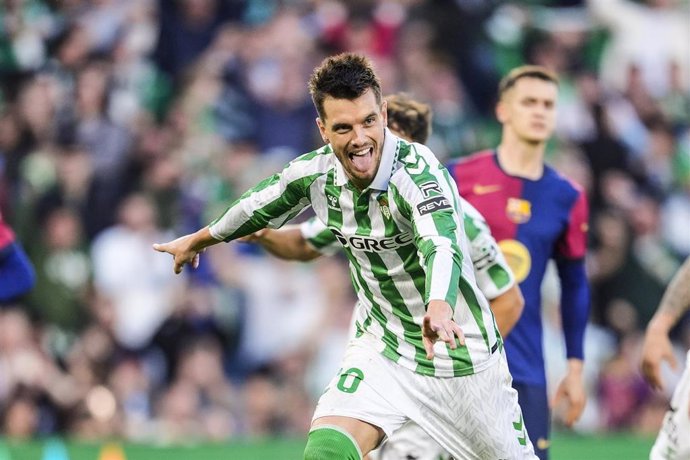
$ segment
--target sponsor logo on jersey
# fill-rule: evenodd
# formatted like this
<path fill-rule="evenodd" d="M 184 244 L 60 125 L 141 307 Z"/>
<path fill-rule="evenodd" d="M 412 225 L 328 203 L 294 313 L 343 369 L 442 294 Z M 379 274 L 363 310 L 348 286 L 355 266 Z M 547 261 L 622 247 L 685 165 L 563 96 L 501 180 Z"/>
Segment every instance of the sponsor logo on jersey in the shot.
<path fill-rule="evenodd" d="M 420 215 L 423 215 L 434 212 L 438 210 L 451 208 L 450 202 L 446 197 L 440 196 L 435 196 L 437 197 L 430 198 L 418 204 L 417 205 L 417 209 Z"/>
<path fill-rule="evenodd" d="M 531 216 L 531 203 L 526 200 L 512 197 L 508 199 L 506 207 L 506 214 L 509 219 L 513 222 L 519 224 L 525 223 L 530 220 Z"/>
<path fill-rule="evenodd" d="M 393 236 L 377 238 L 378 237 L 351 235 L 353 236 L 345 236 L 338 230 L 331 228 L 337 240 L 341 243 L 343 247 L 349 247 L 354 250 L 359 250 L 369 252 L 379 252 L 393 250 L 411 244 L 414 236 L 410 233 L 401 233 Z"/>
<path fill-rule="evenodd" d="M 428 182 L 424 183 L 419 186 L 422 192 L 424 197 L 427 198 L 431 196 L 433 191 L 435 195 L 442 195 L 442 191 L 439 184 L 433 180 Z"/>
<path fill-rule="evenodd" d="M 338 198 L 334 195 L 327 193 L 326 192 L 327 203 L 328 207 L 332 209 L 340 209 Z"/>
<path fill-rule="evenodd" d="M 517 240 L 507 239 L 499 242 L 498 244 L 509 266 L 513 272 L 518 283 L 522 282 L 528 275 L 531 269 L 531 256 L 527 247 Z"/>
<path fill-rule="evenodd" d="M 483 195 L 496 192 L 501 190 L 502 186 L 498 184 L 489 185 L 475 184 L 472 189 L 473 193 L 476 195 Z"/>

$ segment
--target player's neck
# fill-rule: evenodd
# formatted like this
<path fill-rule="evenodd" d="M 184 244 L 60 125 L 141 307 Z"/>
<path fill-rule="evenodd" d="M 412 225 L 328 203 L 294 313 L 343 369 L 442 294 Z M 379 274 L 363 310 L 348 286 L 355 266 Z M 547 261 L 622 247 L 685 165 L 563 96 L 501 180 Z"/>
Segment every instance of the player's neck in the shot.
<path fill-rule="evenodd" d="M 530 144 L 516 140 L 506 139 L 505 136 L 497 150 L 499 163 L 502 169 L 508 174 L 533 180 L 541 178 L 544 170 L 544 163 L 545 143 L 535 144 Z"/>

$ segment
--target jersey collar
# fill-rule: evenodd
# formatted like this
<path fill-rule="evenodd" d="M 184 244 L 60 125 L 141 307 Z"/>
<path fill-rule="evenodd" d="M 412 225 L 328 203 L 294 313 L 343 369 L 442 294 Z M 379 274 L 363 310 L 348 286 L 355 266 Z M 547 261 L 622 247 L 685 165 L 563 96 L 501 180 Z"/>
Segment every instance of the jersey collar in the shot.
<path fill-rule="evenodd" d="M 383 191 L 387 190 L 389 182 L 393 172 L 393 167 L 399 142 L 397 137 L 387 128 L 385 128 L 384 141 L 382 155 L 378 170 L 376 175 L 369 186 L 365 191 L 371 189 Z M 336 177 L 335 180 L 335 185 L 339 186 L 343 186 L 347 184 L 349 180 L 341 163 L 335 158 Z"/>

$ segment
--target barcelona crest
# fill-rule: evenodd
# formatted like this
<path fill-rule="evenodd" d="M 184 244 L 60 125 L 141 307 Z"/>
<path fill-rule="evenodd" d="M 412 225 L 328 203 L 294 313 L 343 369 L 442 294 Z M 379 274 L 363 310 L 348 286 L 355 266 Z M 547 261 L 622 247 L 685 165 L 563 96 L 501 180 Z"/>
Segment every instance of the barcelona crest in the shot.
<path fill-rule="evenodd" d="M 506 214 L 511 221 L 515 223 L 520 224 L 524 223 L 530 220 L 531 216 L 531 204 L 529 201 L 517 198 L 512 198 L 508 198 L 506 209 Z"/>

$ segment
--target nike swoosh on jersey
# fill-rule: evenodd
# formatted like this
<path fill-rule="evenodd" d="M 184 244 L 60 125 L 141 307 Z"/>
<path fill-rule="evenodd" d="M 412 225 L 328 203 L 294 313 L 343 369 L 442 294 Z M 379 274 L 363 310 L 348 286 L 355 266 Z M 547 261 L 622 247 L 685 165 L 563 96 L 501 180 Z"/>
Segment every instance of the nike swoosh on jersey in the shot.
<path fill-rule="evenodd" d="M 496 192 L 502 189 L 502 186 L 497 184 L 493 185 L 487 185 L 475 184 L 473 187 L 473 193 L 477 195 L 482 195 L 491 193 Z"/>

